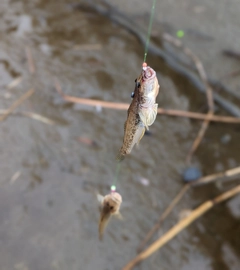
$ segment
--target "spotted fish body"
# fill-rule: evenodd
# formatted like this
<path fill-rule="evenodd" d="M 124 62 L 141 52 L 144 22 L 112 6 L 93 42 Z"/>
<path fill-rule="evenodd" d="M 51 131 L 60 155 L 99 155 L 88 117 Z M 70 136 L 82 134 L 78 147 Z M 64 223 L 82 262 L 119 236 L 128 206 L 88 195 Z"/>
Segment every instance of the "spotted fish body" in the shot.
<path fill-rule="evenodd" d="M 156 98 L 158 94 L 159 90 L 159 86 L 155 71 L 150 67 L 144 65 L 140 76 L 136 79 L 136 83 L 132 101 L 129 107 L 127 119 L 124 126 L 124 133 L 123 144 L 119 152 L 117 159 L 122 160 L 124 159 L 125 155 L 130 154 L 134 145 L 139 143 L 144 134 L 146 129 L 148 130 L 155 120 L 156 119 L 157 111 L 158 104 L 156 104 Z"/>
<path fill-rule="evenodd" d="M 98 199 L 101 204 L 101 210 L 99 222 L 99 238 L 101 241 L 103 237 L 103 233 L 112 215 L 118 216 L 121 217 L 121 216 L 120 212 L 119 212 L 122 201 L 122 198 L 120 194 L 116 192 L 111 192 L 111 193 L 107 195 L 104 197 L 100 195 L 98 195 Z"/>

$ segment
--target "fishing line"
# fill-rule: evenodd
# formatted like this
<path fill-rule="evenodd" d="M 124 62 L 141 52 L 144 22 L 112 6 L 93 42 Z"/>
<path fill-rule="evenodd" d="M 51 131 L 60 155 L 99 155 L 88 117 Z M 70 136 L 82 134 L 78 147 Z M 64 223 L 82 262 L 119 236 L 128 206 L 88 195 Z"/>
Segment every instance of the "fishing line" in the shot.
<path fill-rule="evenodd" d="M 152 27 L 154 14 L 155 10 L 156 0 L 153 0 L 153 2 L 151 12 L 149 24 L 148 29 L 146 41 L 144 54 L 144 58 L 143 63 L 147 62 L 146 61 L 150 39 Z M 116 166 L 116 170 L 114 179 L 110 189 L 111 189 L 111 192 L 115 192 L 116 190 L 116 184 L 118 179 L 119 173 L 121 167 L 121 163 L 119 161 Z"/>
<path fill-rule="evenodd" d="M 151 33 L 153 21 L 154 14 L 155 8 L 156 0 L 153 0 L 153 2 L 152 6 L 150 19 L 148 29 L 146 42 L 145 46 L 144 57 L 143 63 L 144 62 L 145 64 L 147 55 L 148 51 L 148 48 L 150 40 Z"/>
<path fill-rule="evenodd" d="M 116 191 L 116 185 L 118 178 L 121 165 L 121 164 L 119 161 L 116 166 L 116 170 L 114 180 L 112 185 L 111 186 L 111 191 L 114 192 Z"/>

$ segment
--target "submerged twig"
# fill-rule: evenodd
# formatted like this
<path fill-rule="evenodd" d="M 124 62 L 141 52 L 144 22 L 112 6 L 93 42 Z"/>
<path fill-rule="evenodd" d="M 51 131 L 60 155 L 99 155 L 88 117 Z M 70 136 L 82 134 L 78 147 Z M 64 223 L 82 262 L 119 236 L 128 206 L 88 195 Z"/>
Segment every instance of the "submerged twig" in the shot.
<path fill-rule="evenodd" d="M 166 33 L 164 33 L 163 36 L 164 40 L 172 44 L 176 47 L 181 48 L 184 53 L 185 54 L 191 58 L 195 65 L 199 75 L 204 85 L 206 90 L 206 94 L 208 105 L 208 112 L 204 121 L 195 139 L 187 156 L 187 162 L 191 161 L 192 156 L 200 144 L 204 136 L 209 125 L 209 121 L 208 117 L 213 115 L 214 113 L 213 91 L 210 85 L 209 85 L 206 73 L 202 63 L 198 57 L 188 48 L 183 46 L 182 42 L 181 41 Z"/>
<path fill-rule="evenodd" d="M 192 186 L 196 186 L 203 185 L 216 181 L 222 179 L 231 179 L 240 175 L 240 166 L 232 169 L 227 170 L 223 172 L 213 174 L 203 177 L 199 178 L 198 180 L 191 183 Z"/>
<path fill-rule="evenodd" d="M 62 97 L 64 100 L 69 102 L 81 104 L 89 106 L 93 106 L 97 107 L 100 106 L 104 108 L 107 108 L 119 110 L 127 110 L 129 106 L 130 105 L 126 103 L 122 103 L 110 102 L 104 101 L 91 99 L 81 98 L 76 97 L 67 95 L 64 94 L 58 81 L 55 78 L 55 87 L 57 91 Z M 158 114 L 166 115 L 171 116 L 183 117 L 195 119 L 200 120 L 204 120 L 207 116 L 207 114 L 204 114 L 192 112 L 177 110 L 158 108 Z M 228 123 L 232 123 L 239 124 L 240 122 L 240 118 L 230 117 L 226 116 L 222 116 L 210 115 L 212 116 L 208 116 L 208 120 L 216 122 Z"/>
<path fill-rule="evenodd" d="M 22 77 L 20 76 L 16 78 L 7 85 L 7 89 L 10 90 L 14 88 L 21 83 L 22 79 Z"/>
<path fill-rule="evenodd" d="M 208 118 L 210 116 L 214 114 L 210 111 L 209 111 L 206 116 L 206 119 L 204 120 L 200 129 L 187 155 L 186 160 L 187 163 L 190 163 L 192 157 L 194 153 L 197 149 L 203 139 L 204 136 L 206 132 L 210 122 Z"/>
<path fill-rule="evenodd" d="M 24 94 L 16 101 L 11 105 L 9 109 L 8 108 L 2 116 L 0 116 L 0 122 L 5 120 L 8 116 L 10 114 L 23 102 L 28 98 L 35 92 L 33 91 L 35 90 L 31 89 Z"/>
<path fill-rule="evenodd" d="M 143 248 L 153 235 L 160 227 L 162 223 L 166 218 L 172 211 L 174 208 L 179 202 L 191 186 L 196 186 L 208 184 L 221 179 L 232 179 L 240 175 L 240 166 L 223 172 L 213 174 L 202 177 L 195 181 L 184 185 L 179 192 L 166 209 L 162 214 L 151 230 L 147 233 L 145 237 L 139 246 L 138 251 L 142 250 Z"/>
<path fill-rule="evenodd" d="M 171 212 L 175 206 L 181 199 L 186 192 L 190 186 L 189 184 L 185 184 L 180 191 L 172 201 L 162 214 L 159 219 L 158 222 L 156 222 L 152 229 L 148 232 L 144 239 L 139 246 L 137 250 L 139 252 L 143 249 L 146 244 L 151 238 L 153 235 L 160 227 L 163 222 Z"/>
<path fill-rule="evenodd" d="M 190 215 L 181 220 L 163 235 L 157 240 L 153 243 L 145 250 L 138 255 L 125 266 L 122 270 L 129 270 L 131 269 L 137 264 L 151 255 L 163 246 L 184 229 L 187 227 L 197 219 L 208 211 L 214 206 L 240 193 L 240 185 L 237 186 L 225 192 L 211 200 L 206 201 L 190 213 Z"/>
<path fill-rule="evenodd" d="M 34 113 L 29 111 L 23 111 L 19 112 L 11 113 L 11 115 L 16 115 L 25 116 L 30 118 L 41 122 L 47 124 L 51 125 L 55 124 L 55 121 L 52 120 L 46 117 L 39 114 Z M 7 110 L 0 110 L 0 115 L 2 115 L 6 114 Z"/>
<path fill-rule="evenodd" d="M 12 176 L 10 180 L 10 184 L 13 184 L 21 175 L 21 171 L 16 171 L 18 172 L 15 172 L 13 176 Z"/>

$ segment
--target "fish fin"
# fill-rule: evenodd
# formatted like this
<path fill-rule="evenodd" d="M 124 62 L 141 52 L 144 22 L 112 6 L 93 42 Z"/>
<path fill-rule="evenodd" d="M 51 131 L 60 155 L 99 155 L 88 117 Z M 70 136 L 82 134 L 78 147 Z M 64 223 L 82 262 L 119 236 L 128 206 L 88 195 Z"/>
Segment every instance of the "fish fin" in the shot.
<path fill-rule="evenodd" d="M 103 196 L 99 194 L 97 194 L 97 198 L 100 204 L 102 204 L 104 199 L 104 196 Z"/>
<path fill-rule="evenodd" d="M 107 225 L 108 225 L 110 217 L 109 215 L 102 215 L 100 216 L 99 225 L 99 240 L 103 240 L 103 234 Z"/>
<path fill-rule="evenodd" d="M 154 106 L 149 115 L 148 121 L 148 125 L 151 126 L 154 122 L 156 118 L 157 114 L 158 104 L 156 103 L 155 102 Z"/>
<path fill-rule="evenodd" d="M 148 110 L 144 109 L 145 110 L 140 110 L 139 114 L 140 118 L 147 130 L 149 129 L 148 126 L 147 122 L 148 116 Z"/>
<path fill-rule="evenodd" d="M 115 217 L 121 220 L 123 220 L 123 217 L 120 212 L 117 212 L 115 215 Z"/>
<path fill-rule="evenodd" d="M 154 122 L 156 118 L 157 112 L 158 104 L 154 104 L 153 108 L 144 109 L 139 112 L 139 115 L 141 120 L 145 126 L 147 130 L 149 130 L 149 126 L 151 126 Z"/>
<path fill-rule="evenodd" d="M 142 133 L 139 138 L 136 144 L 139 145 L 140 142 L 145 133 L 145 126 L 142 131 Z"/>

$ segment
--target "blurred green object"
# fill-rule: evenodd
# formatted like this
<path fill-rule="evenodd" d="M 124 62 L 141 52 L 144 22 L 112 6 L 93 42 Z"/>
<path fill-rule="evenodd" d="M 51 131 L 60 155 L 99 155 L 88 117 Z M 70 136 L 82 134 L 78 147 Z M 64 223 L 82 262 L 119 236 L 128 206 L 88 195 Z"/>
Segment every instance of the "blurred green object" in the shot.
<path fill-rule="evenodd" d="M 178 38 L 180 38 L 184 37 L 185 34 L 183 30 L 179 30 L 179 32 L 178 30 L 176 34 Z"/>
<path fill-rule="evenodd" d="M 114 185 L 111 186 L 111 191 L 114 191 L 112 192 L 116 191 L 116 186 Z"/>

